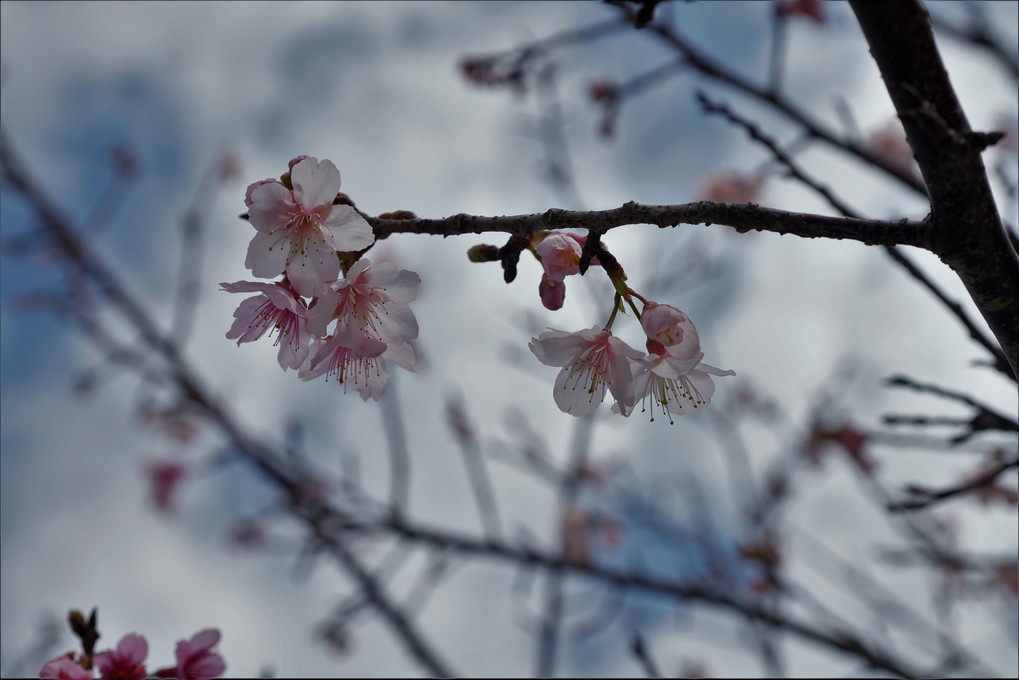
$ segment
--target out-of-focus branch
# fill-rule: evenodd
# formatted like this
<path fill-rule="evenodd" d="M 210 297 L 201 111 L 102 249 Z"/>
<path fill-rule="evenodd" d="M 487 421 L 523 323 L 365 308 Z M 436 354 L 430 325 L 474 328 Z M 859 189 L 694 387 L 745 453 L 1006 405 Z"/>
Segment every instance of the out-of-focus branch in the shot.
<path fill-rule="evenodd" d="M 727 106 L 713 101 L 703 93 L 698 93 L 698 100 L 707 112 L 720 114 L 733 123 L 743 128 L 751 138 L 768 148 L 777 161 L 787 169 L 791 177 L 800 182 L 821 196 L 837 211 L 849 218 L 860 219 L 862 216 L 836 197 L 830 189 L 808 175 L 772 138 L 765 134 L 751 121 L 737 114 Z M 885 245 L 885 250 L 893 260 L 930 291 L 966 328 L 971 337 L 991 353 L 994 367 L 1003 374 L 1015 380 L 1016 376 L 1000 347 L 996 344 L 973 322 L 960 304 L 952 300 L 928 277 L 899 249 L 893 245 Z"/>
<path fill-rule="evenodd" d="M 116 277 L 111 270 L 70 227 L 70 223 L 30 177 L 12 151 L 4 134 L 0 130 L 0 165 L 4 177 L 31 205 L 39 215 L 42 227 L 48 232 L 64 255 L 96 283 L 113 306 L 133 325 L 147 345 L 165 361 L 170 374 L 186 397 L 224 432 L 244 458 L 286 490 L 291 497 L 299 497 L 302 492 L 302 479 L 294 474 L 285 463 L 285 457 L 277 454 L 250 436 L 217 404 L 191 367 L 180 354 L 174 342 L 159 330 L 142 305 Z M 418 662 L 434 676 L 452 677 L 448 664 L 442 661 L 409 619 L 392 603 L 382 587 L 336 534 L 321 532 L 322 513 L 316 512 L 308 521 L 323 543 L 349 573 Z"/>
<path fill-rule="evenodd" d="M 888 509 L 893 512 L 909 511 L 923 509 L 940 502 L 954 497 L 975 491 L 993 484 L 1001 474 L 1012 468 L 1019 468 L 1019 457 L 997 465 L 983 474 L 965 483 L 938 490 L 932 490 L 914 486 L 909 488 L 910 493 L 921 496 L 921 498 L 889 504 Z"/>
<path fill-rule="evenodd" d="M 926 196 L 926 191 L 922 184 L 908 172 L 880 159 L 857 140 L 845 139 L 810 116 L 782 95 L 755 85 L 741 75 L 734 72 L 694 47 L 688 40 L 671 27 L 656 23 L 644 30 L 657 37 L 680 54 L 690 66 L 705 76 L 720 81 L 753 98 L 770 105 L 801 127 L 807 134 L 849 154 L 893 177 L 916 192 Z M 636 11 L 625 2 L 611 2 L 632 22 Z"/>
<path fill-rule="evenodd" d="M 571 446 L 569 467 L 565 476 L 560 479 L 558 491 L 558 517 L 563 559 L 575 561 L 577 556 L 568 555 L 566 543 L 573 538 L 564 535 L 566 530 L 562 525 L 567 513 L 575 512 L 575 505 L 581 486 L 581 475 L 589 456 L 593 423 L 592 416 L 576 420 L 574 426 L 574 439 Z M 554 671 L 563 604 L 562 583 L 564 575 L 561 564 L 550 568 L 547 576 L 543 618 L 540 625 L 536 658 L 536 677 L 551 677 Z"/>
<path fill-rule="evenodd" d="M 643 638 L 638 634 L 633 637 L 630 648 L 634 656 L 644 671 L 646 677 L 653 678 L 661 678 L 665 677 L 660 670 L 658 665 L 651 656 L 645 645 Z"/>
<path fill-rule="evenodd" d="M 1007 431 L 1014 431 L 1019 430 L 1019 421 L 1002 415 L 998 413 L 967 395 L 940 387 L 936 385 L 917 382 L 906 376 L 896 375 L 886 381 L 889 386 L 900 387 L 928 393 L 961 402 L 975 409 L 977 413 L 968 423 L 971 431 L 964 437 L 959 437 L 955 443 L 961 442 L 977 431 L 989 429 Z"/>
<path fill-rule="evenodd" d="M 1013 81 L 1019 80 L 1019 52 L 1008 48 L 1004 42 L 990 30 L 990 26 L 984 18 L 972 16 L 967 27 L 962 27 L 932 14 L 932 24 L 937 31 L 956 39 L 984 49 L 1006 70 Z"/>

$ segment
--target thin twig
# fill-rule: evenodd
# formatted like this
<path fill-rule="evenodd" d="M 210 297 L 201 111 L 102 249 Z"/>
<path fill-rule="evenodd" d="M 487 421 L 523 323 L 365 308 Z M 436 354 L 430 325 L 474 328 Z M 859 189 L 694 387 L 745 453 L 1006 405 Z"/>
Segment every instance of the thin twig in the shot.
<path fill-rule="evenodd" d="M 909 489 L 910 493 L 922 496 L 920 499 L 890 503 L 887 507 L 889 511 L 894 512 L 912 511 L 923 509 L 946 500 L 978 490 L 993 484 L 1001 474 L 1012 468 L 1019 468 L 1019 457 L 1002 463 L 983 474 L 965 483 L 935 491 L 914 486 Z"/>

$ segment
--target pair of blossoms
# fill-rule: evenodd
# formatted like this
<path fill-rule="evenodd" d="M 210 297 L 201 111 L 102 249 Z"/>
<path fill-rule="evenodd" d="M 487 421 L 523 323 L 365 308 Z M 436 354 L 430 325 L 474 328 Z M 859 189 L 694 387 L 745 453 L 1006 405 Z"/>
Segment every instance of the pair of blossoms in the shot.
<path fill-rule="evenodd" d="M 283 273 L 283 279 L 273 282 L 240 281 L 220 284 L 223 290 L 234 293 L 259 293 L 241 302 L 227 337 L 240 343 L 254 341 L 266 333 L 277 334 L 278 360 L 283 370 L 294 369 L 303 381 L 325 375 L 357 390 L 364 399 L 379 399 L 388 380 L 385 359 L 413 372 L 417 356 L 411 343 L 418 335 L 418 324 L 408 304 L 417 297 L 420 276 L 389 263 L 374 263 L 360 255 L 376 241 L 370 224 L 350 205 L 336 203 L 340 187 L 340 173 L 332 162 L 302 155 L 289 162 L 290 170 L 278 179 L 266 179 L 249 185 L 245 198 L 250 222 L 257 232 L 249 244 L 245 264 L 257 278 L 273 278 Z"/>
<path fill-rule="evenodd" d="M 226 665 L 222 657 L 212 649 L 220 641 L 221 633 L 215 629 L 204 629 L 188 640 L 178 640 L 175 651 L 176 665 L 150 672 L 146 670 L 145 663 L 148 652 L 148 643 L 144 637 L 133 633 L 123 636 L 115 649 L 97 653 L 91 659 L 90 665 L 84 657 L 75 658 L 73 651 L 45 663 L 38 676 L 43 679 L 64 680 L 93 680 L 93 670 L 98 670 L 100 678 L 104 680 L 120 679 L 129 680 L 140 680 L 151 677 L 162 678 L 177 678 L 181 680 L 208 680 L 219 677 L 224 673 Z"/>
<path fill-rule="evenodd" d="M 672 415 L 685 415 L 709 403 L 715 388 L 711 376 L 732 376 L 734 371 L 719 369 L 704 363 L 697 329 L 686 314 L 673 306 L 646 299 L 628 287 L 621 269 L 616 265 L 608 272 L 616 290 L 613 311 L 606 326 L 571 332 L 550 330 L 532 339 L 529 348 L 543 364 L 562 368 L 555 381 L 553 397 L 560 410 L 578 417 L 593 412 L 610 392 L 615 399 L 612 411 L 628 417 L 638 402 L 645 404 L 650 400 L 652 422 L 656 406 L 673 422 Z M 552 310 L 561 308 L 565 295 L 565 278 L 578 272 L 584 238 L 564 232 L 550 232 L 533 247 L 545 270 L 538 292 L 545 307 Z M 612 334 L 611 325 L 625 300 L 640 322 L 646 337 L 647 354 L 634 349 Z M 643 310 L 636 309 L 634 297 L 643 303 Z"/>

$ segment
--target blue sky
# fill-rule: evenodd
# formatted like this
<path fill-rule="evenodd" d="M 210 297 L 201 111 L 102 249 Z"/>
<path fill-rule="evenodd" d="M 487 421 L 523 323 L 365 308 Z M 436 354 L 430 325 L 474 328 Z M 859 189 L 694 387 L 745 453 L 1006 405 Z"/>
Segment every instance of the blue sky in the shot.
<path fill-rule="evenodd" d="M 466 213 L 500 215 L 542 211 L 563 201 L 541 181 L 534 101 L 469 86 L 456 69 L 460 59 L 611 17 L 611 8 L 585 3 L 1 3 L 3 71 L 2 125 L 14 148 L 69 215 L 83 219 L 109 182 L 108 149 L 127 144 L 143 169 L 94 243 L 166 327 L 171 317 L 183 215 L 209 165 L 229 151 L 240 158 L 243 177 L 224 187 L 204 212 L 203 290 L 187 355 L 248 426 L 279 442 L 288 419 L 302 420 L 310 457 L 335 471 L 341 450 L 360 456 L 366 487 L 382 497 L 387 474 L 378 407 L 321 382 L 303 383 L 278 368 L 270 342 L 239 347 L 224 338 L 239 297 L 217 291 L 217 282 L 249 279 L 242 262 L 251 227 L 238 219 L 247 182 L 281 174 L 290 158 L 305 153 L 336 162 L 346 191 L 369 214 L 404 208 L 429 217 Z M 47 316 L 16 312 L 16 297 L 52 278 L 54 270 L 5 258 L 0 273 L 2 620 L 3 669 L 28 643 L 39 615 L 98 605 L 107 644 L 134 630 L 148 636 L 155 665 L 168 661 L 173 642 L 211 624 L 222 628 L 229 674 L 250 675 L 269 663 L 280 675 L 403 674 L 414 668 L 377 620 L 355 631 L 355 654 L 337 659 L 311 641 L 314 626 L 350 589 L 326 564 L 295 581 L 293 554 L 236 555 L 222 545 L 232 521 L 272 502 L 271 490 L 234 466 L 207 474 L 185 487 L 180 515 L 170 521 L 150 511 L 141 474 L 146 459 L 179 454 L 198 461 L 223 443 L 210 431 L 184 453 L 137 425 L 132 406 L 149 393 L 133 378 L 116 372 L 87 399 L 72 394 L 74 377 L 100 359 L 84 340 Z M 605 238 L 639 291 L 691 251 L 707 253 L 716 274 L 695 286 L 676 286 L 661 300 L 685 309 L 698 325 L 707 361 L 767 389 L 800 427 L 806 422 L 822 382 L 839 393 L 854 420 L 873 425 L 886 410 L 954 412 L 953 406 L 880 389 L 882 378 L 897 371 L 967 391 L 1015 413 L 1015 387 L 968 363 L 981 354 L 948 315 L 880 252 L 863 246 L 690 228 L 665 232 L 644 226 L 617 230 Z M 412 437 L 412 510 L 423 520 L 469 531 L 478 529 L 462 464 L 445 429 L 441 396 L 462 393 L 486 443 L 512 435 L 507 413 L 519 410 L 546 438 L 553 457 L 564 461 L 574 426 L 550 398 L 555 370 L 538 364 L 526 349 L 529 337 L 546 326 L 574 330 L 604 322 L 609 307 L 597 283 L 571 279 L 565 309 L 549 314 L 538 302 L 539 265 L 525 261 L 516 282 L 506 286 L 496 265 L 470 264 L 464 251 L 484 238 L 391 237 L 384 248 L 400 265 L 420 272 L 421 371 L 394 379 Z M 672 58 L 651 42 L 628 33 L 562 54 L 560 91 L 576 181 L 586 208 L 609 208 L 625 202 L 676 203 L 692 200 L 704 173 L 757 168 L 764 154 L 720 120 L 701 117 L 692 98 L 696 86 L 738 105 L 787 140 L 788 124 L 724 89 L 685 74 L 627 104 L 611 141 L 597 138 L 598 112 L 586 101 L 585 88 L 594 78 L 624 79 Z M 421 615 L 423 625 L 461 672 L 480 675 L 530 671 L 531 640 L 512 615 L 512 572 L 495 564 L 461 565 Z M 704 487 L 720 540 L 736 533 L 723 463 L 708 420 L 685 419 L 674 426 L 614 418 L 605 406 L 596 424 L 596 460 L 625 460 L 649 497 L 669 495 L 649 480 L 691 475 Z M 829 26 L 795 25 L 790 35 L 787 81 L 791 93 L 836 127 L 835 95 L 844 96 L 864 132 L 883 126 L 894 114 L 846 5 L 832 6 Z M 664 8 L 700 46 L 760 80 L 766 73 L 768 4 L 681 4 Z M 853 494 L 852 469 L 832 465 L 824 482 L 798 498 L 794 518 L 808 533 L 839 538 L 846 555 L 892 536 Z M 864 213 L 877 217 L 922 217 L 926 207 L 848 161 L 812 149 L 803 160 Z M 986 129 L 1000 113 L 1016 116 L 1012 85 L 991 63 L 945 42 L 944 56 L 974 127 Z M 665 617 L 637 618 L 666 662 L 697 656 L 720 674 L 757 673 L 752 654 L 717 662 L 713 656 L 740 639 L 733 629 L 676 637 Z M 548 490 L 505 468 L 492 467 L 506 521 L 552 545 L 555 503 Z M 945 483 L 973 461 L 896 448 L 879 455 L 886 482 Z M 595 669 L 582 645 L 567 651 L 561 669 L 609 675 L 639 673 L 617 635 L 607 636 Z M 1017 659 L 978 611 L 960 614 L 975 647 L 1007 672 Z M 790 182 L 772 179 L 761 203 L 804 211 L 826 211 L 826 206 Z M 960 518 L 976 546 L 1001 548 L 1002 517 L 974 512 Z M 757 469 L 792 446 L 793 426 L 783 433 L 750 430 Z M 958 300 L 966 293 L 937 258 L 911 253 Z M 815 653 L 790 645 L 791 670 L 805 675 L 830 666 Z M 0 212 L 4 236 L 22 229 L 25 211 L 5 193 Z M 1016 3 L 986 5 L 1009 40 L 1016 41 Z M 628 319 L 622 337 L 636 343 L 640 330 Z M 413 579 L 401 575 L 394 587 L 406 591 Z M 848 364 L 852 379 L 830 382 Z M 912 594 L 922 586 L 895 574 Z"/>

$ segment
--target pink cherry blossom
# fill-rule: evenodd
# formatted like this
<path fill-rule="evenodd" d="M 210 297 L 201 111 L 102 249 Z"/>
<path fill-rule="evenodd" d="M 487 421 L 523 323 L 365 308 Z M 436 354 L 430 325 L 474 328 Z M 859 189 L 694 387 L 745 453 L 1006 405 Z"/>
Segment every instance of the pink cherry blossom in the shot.
<path fill-rule="evenodd" d="M 374 243 L 374 235 L 370 225 L 350 205 L 333 205 L 333 201 L 340 188 L 340 173 L 331 161 L 305 157 L 292 165 L 290 175 L 292 189 L 280 182 L 263 180 L 249 186 L 246 198 L 250 223 L 258 232 L 250 243 L 245 264 L 257 277 L 272 278 L 285 271 L 295 290 L 302 296 L 316 296 L 325 286 L 326 282 L 337 279 L 340 269 L 336 251 L 358 251 Z"/>
<path fill-rule="evenodd" d="M 237 339 L 238 345 L 258 339 L 269 329 L 270 336 L 278 332 L 275 343 L 279 348 L 278 361 L 283 369 L 296 369 L 300 367 L 308 355 L 310 338 L 307 327 L 308 310 L 306 304 L 289 284 L 286 278 L 283 282 L 272 283 L 239 281 L 234 283 L 221 283 L 221 289 L 233 293 L 257 292 L 262 294 L 243 300 L 234 313 L 235 321 L 226 335 L 228 339 Z"/>
<path fill-rule="evenodd" d="M 183 680 L 209 680 L 221 676 L 226 669 L 226 665 L 222 657 L 211 650 L 219 641 L 222 633 L 217 629 L 204 629 L 187 641 L 183 640 L 178 641 L 175 652 L 177 661 L 176 667 L 163 668 L 155 672 L 155 677 L 171 677 Z"/>
<path fill-rule="evenodd" d="M 715 389 L 711 375 L 722 376 L 736 375 L 733 371 L 719 369 L 700 362 L 704 354 L 698 350 L 693 354 L 681 357 L 673 355 L 670 348 L 662 348 L 666 351 L 649 354 L 633 364 L 635 397 L 644 403 L 650 396 L 651 402 L 651 421 L 654 422 L 654 406 L 659 405 L 672 424 L 672 415 L 685 415 L 710 403 Z"/>
<path fill-rule="evenodd" d="M 641 325 L 650 340 L 656 341 L 669 348 L 669 352 L 672 356 L 682 358 L 689 358 L 700 351 L 699 342 L 699 336 L 695 325 L 685 313 L 674 306 L 649 301 L 645 304 L 641 317 Z"/>
<path fill-rule="evenodd" d="M 531 341 L 529 347 L 538 359 L 546 365 L 563 367 L 555 382 L 553 399 L 562 411 L 580 417 L 594 411 L 604 399 L 607 390 L 611 392 L 622 414 L 628 415 L 635 402 L 632 375 L 628 360 L 641 358 L 642 354 L 611 334 L 610 329 L 597 327 L 572 333 L 554 330 L 547 331 Z"/>
<path fill-rule="evenodd" d="M 47 662 L 42 668 L 39 673 L 39 677 L 45 680 L 92 680 L 92 673 L 85 669 L 74 660 L 74 653 L 70 652 Z"/>
<path fill-rule="evenodd" d="M 143 636 L 132 633 L 122 637 L 115 650 L 97 653 L 93 658 L 93 662 L 98 669 L 103 680 L 141 680 L 147 677 L 147 672 L 144 665 L 148 650 L 148 644 Z"/>
<path fill-rule="evenodd" d="M 743 176 L 735 174 L 709 176 L 701 185 L 699 194 L 703 200 L 736 204 L 756 202 L 759 198 L 764 181 L 764 176 Z"/>
<path fill-rule="evenodd" d="M 909 173 L 918 178 L 921 176 L 912 151 L 901 124 L 898 120 L 891 120 L 881 128 L 871 133 L 866 142 L 866 149 L 880 160 L 893 167 Z"/>
<path fill-rule="evenodd" d="M 776 10 L 780 15 L 791 16 L 797 15 L 806 17 L 819 24 L 824 24 L 826 20 L 825 13 L 822 0 L 779 0 L 776 6 Z"/>
<path fill-rule="evenodd" d="M 567 275 L 579 274 L 579 266 L 582 249 L 580 240 L 571 234 L 563 232 L 551 232 L 536 246 L 535 251 L 541 261 L 547 276 L 554 281 L 562 282 Z"/>
<path fill-rule="evenodd" d="M 373 263 L 367 258 L 361 258 L 349 270 L 345 278 L 325 288 L 318 300 L 309 311 L 308 320 L 310 331 L 320 337 L 326 337 L 328 324 L 337 319 L 337 331 L 346 328 L 356 329 L 368 337 L 389 344 L 405 343 L 418 336 L 418 323 L 408 304 L 416 298 L 421 281 L 417 274 L 408 270 L 400 270 L 391 262 Z"/>
<path fill-rule="evenodd" d="M 299 372 L 299 377 L 303 380 L 308 381 L 323 375 L 335 378 L 345 389 L 349 386 L 357 390 L 365 400 L 371 398 L 378 401 L 388 380 L 383 354 L 389 349 L 389 345 L 347 326 L 339 332 L 319 341 L 309 358 Z"/>
<path fill-rule="evenodd" d="M 168 514 L 173 514 L 176 510 L 175 493 L 188 472 L 184 464 L 175 460 L 164 460 L 149 463 L 146 470 L 150 480 L 152 498 L 158 511 Z"/>

